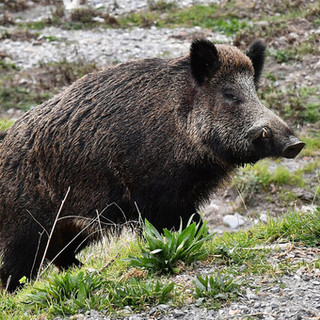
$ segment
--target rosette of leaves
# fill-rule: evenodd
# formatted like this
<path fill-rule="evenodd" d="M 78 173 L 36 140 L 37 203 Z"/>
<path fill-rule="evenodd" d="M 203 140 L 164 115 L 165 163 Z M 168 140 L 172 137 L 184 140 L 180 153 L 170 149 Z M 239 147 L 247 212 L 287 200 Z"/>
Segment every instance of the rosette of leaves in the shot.
<path fill-rule="evenodd" d="M 197 297 L 202 297 L 213 298 L 216 300 L 221 300 L 225 301 L 234 299 L 241 294 L 242 290 L 241 289 L 242 283 L 239 279 L 235 279 L 229 275 L 223 275 L 219 272 L 214 276 L 207 276 L 203 277 L 199 274 L 194 281 L 195 291 Z"/>
<path fill-rule="evenodd" d="M 208 256 L 207 252 L 203 247 L 204 243 L 213 237 L 214 234 L 208 234 L 208 228 L 205 221 L 196 223 L 192 221 L 193 216 L 191 216 L 184 230 L 182 220 L 178 231 L 171 231 L 167 229 L 163 229 L 163 233 L 159 233 L 157 229 L 146 219 L 143 232 L 144 241 L 140 245 L 142 257 L 130 257 L 131 266 L 144 268 L 152 272 L 163 273 L 179 273 L 181 268 L 178 265 L 185 264 L 190 264 L 198 260 L 203 260 Z"/>

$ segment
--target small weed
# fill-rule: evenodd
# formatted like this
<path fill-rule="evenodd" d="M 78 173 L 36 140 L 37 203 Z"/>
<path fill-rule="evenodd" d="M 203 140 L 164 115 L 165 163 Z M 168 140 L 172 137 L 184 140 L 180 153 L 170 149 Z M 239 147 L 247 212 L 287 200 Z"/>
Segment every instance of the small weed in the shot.
<path fill-rule="evenodd" d="M 182 228 L 182 221 L 179 229 L 176 233 L 163 228 L 163 234 L 160 234 L 155 227 L 145 220 L 145 227 L 143 234 L 145 241 L 141 246 L 142 256 L 141 258 L 130 257 L 131 266 L 144 268 L 154 272 L 171 272 L 176 273 L 180 272 L 180 268 L 178 267 L 178 263 L 181 262 L 189 264 L 197 260 L 203 259 L 207 256 L 207 252 L 201 248 L 205 242 L 214 236 L 214 234 L 208 235 L 208 228 L 205 221 L 201 226 L 201 222 L 197 223 L 192 223 L 192 217 L 191 217 L 185 229 Z"/>
<path fill-rule="evenodd" d="M 199 274 L 194 281 L 194 284 L 196 292 L 196 297 L 208 297 L 212 298 L 216 300 L 221 300 L 225 301 L 229 300 L 233 300 L 239 296 L 242 292 L 241 288 L 242 284 L 238 279 L 234 279 L 232 276 L 228 275 L 223 276 L 219 271 L 215 276 L 211 276 L 201 277 Z"/>
<path fill-rule="evenodd" d="M 45 36 L 45 40 L 46 39 L 51 42 L 59 41 L 57 40 L 59 39 L 55 36 L 49 35 L 50 36 Z"/>
<path fill-rule="evenodd" d="M 26 27 L 34 30 L 41 30 L 45 28 L 48 24 L 46 21 L 31 21 L 33 22 L 28 22 L 26 25 Z"/>

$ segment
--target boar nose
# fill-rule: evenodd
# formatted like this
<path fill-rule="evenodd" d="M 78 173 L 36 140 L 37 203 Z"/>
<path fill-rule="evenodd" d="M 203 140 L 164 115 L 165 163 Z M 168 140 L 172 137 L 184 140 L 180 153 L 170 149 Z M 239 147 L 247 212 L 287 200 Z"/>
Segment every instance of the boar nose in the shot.
<path fill-rule="evenodd" d="M 283 157 L 288 158 L 294 158 L 298 155 L 305 145 L 305 143 L 300 141 L 298 138 L 294 137 L 293 136 L 290 140 L 290 142 L 283 148 L 282 153 Z"/>

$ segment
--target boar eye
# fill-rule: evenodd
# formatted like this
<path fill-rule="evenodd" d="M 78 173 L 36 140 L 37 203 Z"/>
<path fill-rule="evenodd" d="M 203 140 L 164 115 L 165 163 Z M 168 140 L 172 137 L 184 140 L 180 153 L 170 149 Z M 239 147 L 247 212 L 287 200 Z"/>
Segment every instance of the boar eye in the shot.
<path fill-rule="evenodd" d="M 240 98 L 235 95 L 235 93 L 231 92 L 224 92 L 224 99 L 228 101 L 228 102 L 235 103 L 240 103 Z"/>

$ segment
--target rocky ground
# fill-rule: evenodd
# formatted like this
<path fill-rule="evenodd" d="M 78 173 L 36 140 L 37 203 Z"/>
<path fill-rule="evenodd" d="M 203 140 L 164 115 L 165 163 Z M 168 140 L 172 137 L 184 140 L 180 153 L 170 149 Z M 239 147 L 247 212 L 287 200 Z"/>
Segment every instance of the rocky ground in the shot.
<path fill-rule="evenodd" d="M 129 306 L 119 311 L 119 318 L 123 318 L 126 320 L 172 320 L 176 319 L 183 320 L 193 319 L 198 320 L 242 319 L 289 320 L 315 320 L 320 318 L 320 294 L 318 289 L 320 282 L 320 273 L 319 269 L 311 269 L 307 267 L 301 267 L 293 274 L 289 274 L 279 278 L 267 275 L 258 277 L 254 276 L 244 279 L 248 286 L 238 300 L 217 310 L 211 310 L 202 306 L 204 298 L 199 298 L 195 303 L 186 301 L 186 305 L 179 308 L 173 308 L 168 305 L 163 304 L 150 308 L 147 307 L 145 311 L 140 313 L 133 313 Z M 316 261 L 319 256 L 319 249 L 311 248 L 296 247 L 290 244 L 279 245 L 273 246 L 273 252 L 269 258 L 275 267 L 283 261 L 289 259 L 294 264 L 302 261 L 309 262 Z M 212 273 L 214 267 L 209 268 L 200 264 L 192 271 L 174 277 L 175 282 L 187 286 L 199 271 L 203 275 Z M 113 320 L 117 318 L 104 316 L 102 312 L 92 310 L 84 314 L 75 315 L 70 319 L 101 320 Z"/>
<path fill-rule="evenodd" d="M 32 32 L 35 36 L 24 33 L 17 27 L 17 23 L 25 23 L 43 20 L 51 16 L 55 7 L 51 5 L 41 6 L 30 3 L 27 9 L 19 12 L 2 12 L 3 17 L 14 20 L 15 24 L 0 25 L 0 60 L 7 64 L 14 64 L 22 73 L 18 81 L 26 86 L 32 86 L 39 78 L 39 65 L 51 62 L 68 61 L 94 63 L 100 68 L 126 61 L 156 56 L 165 58 L 187 54 L 191 39 L 198 37 L 206 37 L 213 41 L 232 43 L 235 38 L 200 27 L 182 28 L 133 27 L 129 29 L 115 28 L 102 28 L 75 30 L 66 30 L 53 26 Z M 217 311 L 201 308 L 194 304 L 177 309 L 172 309 L 167 305 L 162 305 L 139 314 L 132 315 L 130 308 L 121 312 L 127 320 L 157 319 L 312 319 L 320 319 L 319 271 L 302 268 L 294 275 L 283 276 L 279 281 L 267 277 L 247 279 L 253 286 L 239 300 Z M 246 204 L 244 198 L 234 186 L 221 190 L 203 210 L 206 218 L 212 230 L 219 231 L 225 230 L 229 231 L 249 226 L 259 221 L 266 221 L 268 215 L 276 216 L 286 211 L 288 207 L 296 207 L 308 210 L 316 205 L 313 200 L 314 194 L 304 187 L 294 191 L 299 194 L 300 200 L 288 204 L 283 201 L 267 201 L 257 193 L 255 200 Z M 273 59 L 267 61 L 266 70 L 280 78 L 275 81 L 275 88 L 305 86 L 315 86 L 320 83 L 320 66 L 319 55 L 304 55 L 304 60 L 291 64 L 275 64 Z M 301 39 L 316 34 L 320 36 L 320 27 L 314 29 L 306 20 L 298 19 L 288 28 L 290 32 L 268 39 L 268 45 L 275 49 L 289 43 L 300 44 Z M 90 0 L 87 4 L 95 8 L 108 7 L 110 13 L 116 17 L 128 12 L 147 9 L 154 2 L 141 0 L 129 1 L 96 1 Z M 318 257 L 318 250 L 291 248 L 285 248 L 282 253 L 271 257 L 279 264 L 282 257 L 287 255 L 312 261 Z M 296 160 L 288 160 L 281 163 L 292 172 L 302 167 L 312 160 L 308 157 L 301 157 Z M 25 112 L 17 109 L 5 109 L 0 107 L 0 117 L 15 118 Z M 79 315 L 72 318 L 91 319 L 110 319 L 92 310 L 89 314 Z M 307 184 L 319 184 L 318 171 L 314 170 L 307 179 Z M 196 3 L 212 3 L 212 1 L 199 1 L 185 0 L 175 2 L 180 6 L 189 6 Z M 72 9 L 76 1 L 64 1 Z M 261 288 L 257 294 L 253 291 L 254 287 Z M 5 37 L 8 34 L 17 36 Z M 243 1 L 244 5 L 251 2 Z M 261 1 L 255 1 L 261 6 Z"/>

